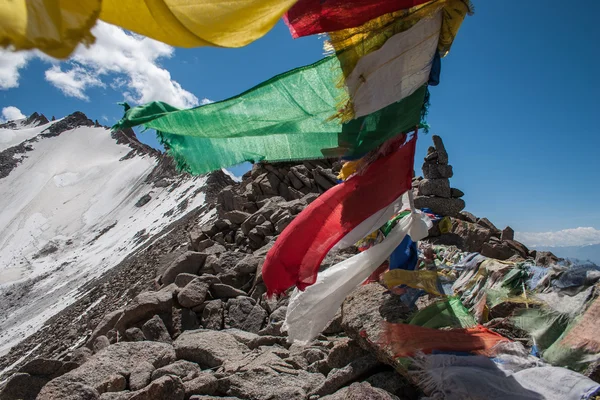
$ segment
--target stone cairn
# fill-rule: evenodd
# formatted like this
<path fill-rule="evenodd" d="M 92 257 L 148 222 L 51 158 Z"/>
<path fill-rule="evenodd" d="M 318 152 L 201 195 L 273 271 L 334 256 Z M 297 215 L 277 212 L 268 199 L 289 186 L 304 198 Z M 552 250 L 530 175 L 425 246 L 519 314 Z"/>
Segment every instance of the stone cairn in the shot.
<path fill-rule="evenodd" d="M 461 197 L 465 194 L 460 190 L 455 188 L 451 188 L 449 180 L 453 175 L 453 170 L 452 166 L 448 164 L 448 154 L 441 138 L 436 135 L 432 137 L 435 147 L 431 146 L 429 148 L 422 167 L 423 173 L 423 178 L 415 178 L 412 188 L 416 189 L 415 198 L 415 206 L 418 208 L 430 208 L 434 213 L 446 216 L 457 216 L 465 207 L 465 202 Z"/>

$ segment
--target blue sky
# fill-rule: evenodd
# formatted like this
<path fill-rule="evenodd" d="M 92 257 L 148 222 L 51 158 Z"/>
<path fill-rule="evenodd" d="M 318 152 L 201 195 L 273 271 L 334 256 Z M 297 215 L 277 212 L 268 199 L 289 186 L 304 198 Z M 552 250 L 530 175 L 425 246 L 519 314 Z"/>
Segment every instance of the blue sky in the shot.
<path fill-rule="evenodd" d="M 505 1 L 475 1 L 476 13 L 465 21 L 449 55 L 442 62 L 442 82 L 432 92 L 429 120 L 431 131 L 444 139 L 455 173 L 452 185 L 464 191 L 468 210 L 479 216 L 486 216 L 500 227 L 508 225 L 521 232 L 545 232 L 546 241 L 561 243 L 561 238 L 595 235 L 600 228 L 600 210 L 596 206 L 600 192 L 600 156 L 600 130 L 597 124 L 600 84 L 596 75 L 600 62 L 597 52 L 600 27 L 596 20 L 600 12 L 600 3 L 594 0 L 580 1 L 576 7 L 566 7 L 563 1 L 526 0 L 509 7 Z M 129 36 L 113 27 L 103 26 L 98 32 L 100 48 L 80 51 L 73 61 L 60 63 L 32 54 L 19 57 L 0 52 L 0 107 L 15 106 L 27 115 L 35 111 L 59 118 L 78 109 L 108 126 L 121 116 L 121 108 L 115 104 L 126 99 L 133 103 L 159 99 L 190 107 L 207 99 L 215 101 L 233 96 L 279 73 L 316 61 L 322 57 L 322 39 L 314 37 L 293 40 L 281 21 L 267 36 L 242 49 L 178 49 Z M 418 172 L 431 137 L 421 134 L 416 164 Z M 149 143 L 157 143 L 148 131 L 140 138 Z M 562 236 L 549 233 L 572 228 Z M 123 57 L 122 51 L 133 53 Z"/>

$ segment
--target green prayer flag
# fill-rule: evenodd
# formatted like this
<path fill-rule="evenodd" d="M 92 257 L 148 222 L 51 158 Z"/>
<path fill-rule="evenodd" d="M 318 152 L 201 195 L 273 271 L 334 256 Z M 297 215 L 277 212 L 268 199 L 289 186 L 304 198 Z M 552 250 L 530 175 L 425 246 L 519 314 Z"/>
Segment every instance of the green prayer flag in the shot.
<path fill-rule="evenodd" d="M 341 73 L 339 62 L 335 56 L 330 56 L 310 65 L 298 68 L 279 75 L 233 98 L 182 111 L 159 101 L 128 109 L 123 118 L 112 129 L 120 129 L 142 125 L 157 131 L 158 136 L 182 169 L 193 174 L 200 174 L 246 161 L 286 161 L 339 156 L 359 157 L 398 134 L 412 130 L 419 125 L 426 89 L 425 85 L 411 95 L 374 113 L 343 124 L 333 117 L 337 112 L 337 103 L 347 95 L 344 88 L 340 88 L 335 84 Z"/>
<path fill-rule="evenodd" d="M 436 329 L 447 327 L 460 328 L 466 328 L 476 326 L 477 324 L 475 319 L 464 306 L 458 297 L 449 297 L 448 299 L 434 303 L 418 311 L 412 318 L 409 323 L 411 325 L 416 325 L 429 328 Z"/>

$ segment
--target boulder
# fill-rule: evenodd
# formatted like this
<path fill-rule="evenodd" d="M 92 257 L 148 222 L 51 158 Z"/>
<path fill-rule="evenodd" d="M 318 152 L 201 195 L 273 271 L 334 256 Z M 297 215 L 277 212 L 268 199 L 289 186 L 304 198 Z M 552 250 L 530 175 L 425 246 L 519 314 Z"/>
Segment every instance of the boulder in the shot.
<path fill-rule="evenodd" d="M 485 218 L 482 218 L 478 219 L 477 224 L 478 224 L 490 230 L 491 232 L 495 234 L 499 234 L 500 232 L 500 230 L 488 219 L 484 217 Z"/>
<path fill-rule="evenodd" d="M 508 226 L 502 231 L 501 236 L 501 240 L 504 241 L 513 241 L 514 239 L 514 230 L 509 226 Z"/>
<path fill-rule="evenodd" d="M 508 246 L 514 250 L 516 254 L 517 254 L 524 259 L 527 259 L 529 256 L 529 250 L 526 246 L 519 242 L 514 240 L 504 240 L 502 241 L 508 245 Z"/>
<path fill-rule="evenodd" d="M 423 179 L 419 185 L 419 194 L 426 196 L 434 196 L 446 198 L 451 198 L 451 191 L 450 184 L 448 179 Z"/>
<path fill-rule="evenodd" d="M 224 214 L 224 218 L 227 219 L 233 223 L 237 225 L 240 225 L 252 215 L 248 213 L 238 210 L 233 210 Z"/>
<path fill-rule="evenodd" d="M 240 343 L 232 336 L 226 333 L 219 331 L 214 331 L 199 330 L 183 332 L 175 341 L 174 345 L 177 358 L 192 361 L 199 364 L 202 369 L 218 367 L 226 361 L 234 361 L 242 358 L 249 351 L 248 347 Z"/>
<path fill-rule="evenodd" d="M 226 249 L 223 245 L 215 243 L 209 247 L 203 250 L 201 254 L 203 254 L 207 256 L 212 255 L 216 255 L 224 253 Z M 202 268 L 201 266 L 200 269 Z"/>
<path fill-rule="evenodd" d="M 202 253 L 189 251 L 180 256 L 167 267 L 162 276 L 161 279 L 162 284 L 167 285 L 174 282 L 178 274 L 185 273 L 197 274 L 206 259 L 207 255 L 206 251 Z"/>
<path fill-rule="evenodd" d="M 73 362 L 80 365 L 87 361 L 93 354 L 92 350 L 87 347 L 82 347 L 74 350 L 71 356 L 71 362 Z"/>
<path fill-rule="evenodd" d="M 129 386 L 130 390 L 135 391 L 142 389 L 148 385 L 151 381 L 152 374 L 155 370 L 154 366 L 150 363 L 144 360 L 132 369 L 129 379 Z"/>
<path fill-rule="evenodd" d="M 451 197 L 454 198 L 460 198 L 464 196 L 465 195 L 463 191 L 459 189 L 455 188 L 451 188 Z"/>
<path fill-rule="evenodd" d="M 217 393 L 218 387 L 218 381 L 216 377 L 210 373 L 202 372 L 195 378 L 191 380 L 183 382 L 185 393 L 186 398 L 195 395 L 212 395 Z"/>
<path fill-rule="evenodd" d="M 251 298 L 247 297 L 238 297 L 238 298 L 227 300 L 227 308 L 228 312 L 225 321 L 226 327 L 236 328 L 250 332 L 258 333 L 264 324 L 268 315 L 266 311 Z"/>
<path fill-rule="evenodd" d="M 173 302 L 173 293 L 169 291 L 157 291 L 155 292 L 143 292 L 134 298 L 131 303 L 126 306 L 121 317 L 119 319 L 115 325 L 115 329 L 122 332 L 136 323 L 146 320 L 157 314 L 170 313 Z"/>
<path fill-rule="evenodd" d="M 462 250 L 470 252 L 481 252 L 484 243 L 490 240 L 492 236 L 492 232 L 488 229 L 480 225 L 456 219 L 452 219 L 452 225 L 450 233 L 458 235 L 462 240 L 460 247 Z"/>
<path fill-rule="evenodd" d="M 193 280 L 198 277 L 197 275 L 188 273 L 182 273 L 178 275 L 177 276 L 174 282 L 176 286 L 182 288 L 184 287 Z"/>
<path fill-rule="evenodd" d="M 517 253 L 514 249 L 505 242 L 503 242 L 499 241 L 491 241 L 483 244 L 481 254 L 488 257 L 500 260 L 506 260 L 510 258 Z"/>
<path fill-rule="evenodd" d="M 125 336 L 126 340 L 134 342 L 138 341 L 142 341 L 146 340 L 143 333 L 141 329 L 136 327 L 128 328 L 125 332 Z"/>
<path fill-rule="evenodd" d="M 140 364 L 144 362 L 152 364 L 156 369 L 175 361 L 175 352 L 172 346 L 163 343 L 153 342 L 121 342 L 109 346 L 91 357 L 87 362 L 75 369 L 63 375 L 52 380 L 43 388 L 38 397 L 40 399 L 62 399 L 65 392 L 65 387 L 77 383 L 83 386 L 83 392 L 90 392 L 85 388 L 90 388 L 94 392 L 99 394 L 109 391 L 124 390 L 126 382 L 124 377 L 128 375 Z M 85 397 L 73 397 L 73 399 L 82 399 Z"/>
<path fill-rule="evenodd" d="M 53 385 L 52 381 L 42 389 L 35 400 L 100 400 L 100 393 L 92 387 L 83 383 L 75 381 L 67 381 L 63 382 L 59 385 Z"/>
<path fill-rule="evenodd" d="M 162 319 L 157 315 L 155 315 L 142 326 L 142 331 L 146 339 L 152 341 L 167 343 L 172 343 L 171 337 Z"/>
<path fill-rule="evenodd" d="M 448 159 L 448 154 L 443 143 L 442 138 L 437 135 L 433 135 L 432 138 L 435 148 L 435 150 L 437 154 L 437 162 L 438 164 L 447 165 L 449 160 Z"/>
<path fill-rule="evenodd" d="M 432 196 L 425 196 L 419 195 L 415 197 L 414 202 L 416 208 L 428 208 L 432 210 L 435 214 L 446 216 L 455 216 L 463 210 L 465 206 L 465 201 L 461 199 L 447 198 L 449 199 Z"/>
<path fill-rule="evenodd" d="M 395 371 L 390 369 L 390 370 L 377 373 L 366 379 L 365 382 L 369 383 L 372 387 L 382 389 L 403 399 L 409 399 L 418 398 L 419 393 L 419 389 L 411 384 L 407 379 Z"/>
<path fill-rule="evenodd" d="M 324 396 L 333 393 L 342 387 L 364 375 L 373 371 L 380 366 L 380 362 L 373 355 L 369 354 L 353 361 L 345 367 L 331 370 L 326 379 L 322 384 L 311 392 L 312 395 Z"/>
<path fill-rule="evenodd" d="M 113 329 L 116 323 L 121 317 L 124 310 L 120 309 L 105 315 L 93 331 L 87 343 L 90 348 L 95 341 L 97 337 L 107 334 L 109 330 Z"/>
<path fill-rule="evenodd" d="M 458 218 L 468 222 L 475 223 L 473 224 L 477 223 L 478 218 L 473 214 L 469 212 L 465 211 L 461 211 L 460 213 L 461 214 L 457 216 Z"/>
<path fill-rule="evenodd" d="M 363 349 L 362 349 L 356 341 L 346 338 L 336 341 L 334 346 L 329 353 L 327 359 L 327 363 L 330 368 L 342 368 L 359 358 L 364 357 L 368 353 Z"/>
<path fill-rule="evenodd" d="M 453 170 L 452 166 L 448 165 L 444 165 L 434 164 L 427 162 L 422 165 L 423 177 L 426 179 L 447 179 L 453 177 Z"/>
<path fill-rule="evenodd" d="M 151 375 L 151 380 L 153 381 L 167 375 L 173 375 L 179 377 L 184 383 L 197 377 L 201 374 L 201 369 L 199 365 L 193 362 L 188 361 L 184 360 L 179 360 L 171 364 L 160 368 L 153 371 Z"/>
<path fill-rule="evenodd" d="M 243 291 L 228 285 L 216 283 L 211 285 L 210 291 L 214 299 L 215 298 L 234 298 L 240 296 L 247 296 L 247 293 Z"/>
<path fill-rule="evenodd" d="M 199 278 L 195 278 L 182 289 L 179 293 L 177 297 L 179 304 L 183 307 L 192 308 L 201 304 L 205 301 L 210 287 L 208 283 L 204 282 Z"/>
<path fill-rule="evenodd" d="M 252 369 L 230 375 L 219 381 L 219 390 L 230 396 L 236 396 L 243 399 L 264 400 L 305 400 L 308 393 L 323 382 L 323 375 L 316 373 L 311 373 L 301 370 L 294 371 L 293 373 L 279 372 L 267 367 L 257 367 Z"/>
<path fill-rule="evenodd" d="M 192 310 L 185 308 L 174 308 L 173 311 L 172 323 L 173 327 L 173 336 L 174 338 L 182 332 L 186 330 L 194 330 L 200 328 L 200 322 L 198 317 L 196 313 Z"/>
<path fill-rule="evenodd" d="M 5 400 L 34 400 L 42 388 L 51 379 L 40 376 L 33 376 L 27 373 L 21 372 L 12 375 L 6 382 L 3 388 L 0 389 L 0 399 Z"/>
<path fill-rule="evenodd" d="M 537 251 L 535 257 L 535 261 L 537 265 L 546 266 L 548 266 L 556 264 L 559 260 L 560 259 L 553 254 L 553 253 L 545 251 Z"/>
<path fill-rule="evenodd" d="M 23 365 L 19 370 L 19 372 L 26 373 L 36 376 L 48 376 L 53 375 L 59 372 L 64 366 L 64 362 L 58 360 L 39 358 L 30 361 Z"/>
<path fill-rule="evenodd" d="M 152 382 L 143 389 L 135 392 L 129 399 L 132 400 L 162 400 L 166 399 L 173 400 L 184 400 L 185 396 L 185 392 L 183 384 L 179 378 L 174 376 L 164 376 Z"/>
<path fill-rule="evenodd" d="M 99 400 L 130 400 L 134 393 L 130 391 L 122 391 L 120 392 L 107 392 L 100 395 Z"/>
<path fill-rule="evenodd" d="M 204 328 L 209 329 L 215 330 L 219 330 L 223 328 L 224 320 L 224 316 L 225 304 L 222 300 L 219 299 L 215 300 L 206 302 L 202 314 L 201 323 Z"/>
<path fill-rule="evenodd" d="M 319 398 L 322 400 L 367 400 L 365 399 L 374 400 L 400 400 L 400 398 L 382 389 L 373 387 L 367 382 L 356 382 L 348 386 L 343 388 L 332 394 Z"/>
<path fill-rule="evenodd" d="M 111 344 L 109 340 L 106 336 L 98 336 L 95 340 L 93 344 L 93 349 L 95 353 L 96 353 L 103 349 L 107 347 Z"/>

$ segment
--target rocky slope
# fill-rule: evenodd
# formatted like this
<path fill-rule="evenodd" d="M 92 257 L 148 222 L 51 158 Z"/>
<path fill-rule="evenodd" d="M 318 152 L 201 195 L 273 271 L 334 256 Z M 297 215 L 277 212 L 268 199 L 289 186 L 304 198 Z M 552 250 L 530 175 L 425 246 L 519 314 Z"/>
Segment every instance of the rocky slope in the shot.
<path fill-rule="evenodd" d="M 341 311 L 318 339 L 307 345 L 289 344 L 282 329 L 288 298 L 266 299 L 260 272 L 264 257 L 279 233 L 317 196 L 334 185 L 340 163 L 326 160 L 314 162 L 271 164 L 258 164 L 237 184 L 232 184 L 221 172 L 208 176 L 205 189 L 215 200 L 195 209 L 148 242 L 107 274 L 88 283 L 85 289 L 87 294 L 49 321 L 43 329 L 16 348 L 0 362 L 7 379 L 0 394 L 2 399 L 175 399 L 244 399 L 263 400 L 320 398 L 330 400 L 355 399 L 417 399 L 421 392 L 391 368 L 393 363 L 384 352 L 373 351 L 372 344 L 361 339 L 361 330 L 374 327 L 382 318 L 392 321 L 406 316 L 407 308 L 377 284 L 363 286 L 347 299 Z M 510 236 L 510 229 L 501 232 L 488 221 L 463 212 L 456 189 L 441 194 L 422 188 L 423 179 L 415 178 L 413 185 L 417 196 L 428 200 L 431 208 L 451 200 L 450 227 L 433 226 L 429 241 L 451 243 L 472 251 L 499 253 L 504 259 L 535 256 Z M 324 268 L 356 253 L 354 248 L 329 255 L 324 262 Z M 433 149 L 428 156 L 429 162 L 435 158 Z M 445 165 L 438 155 L 437 165 Z"/>

